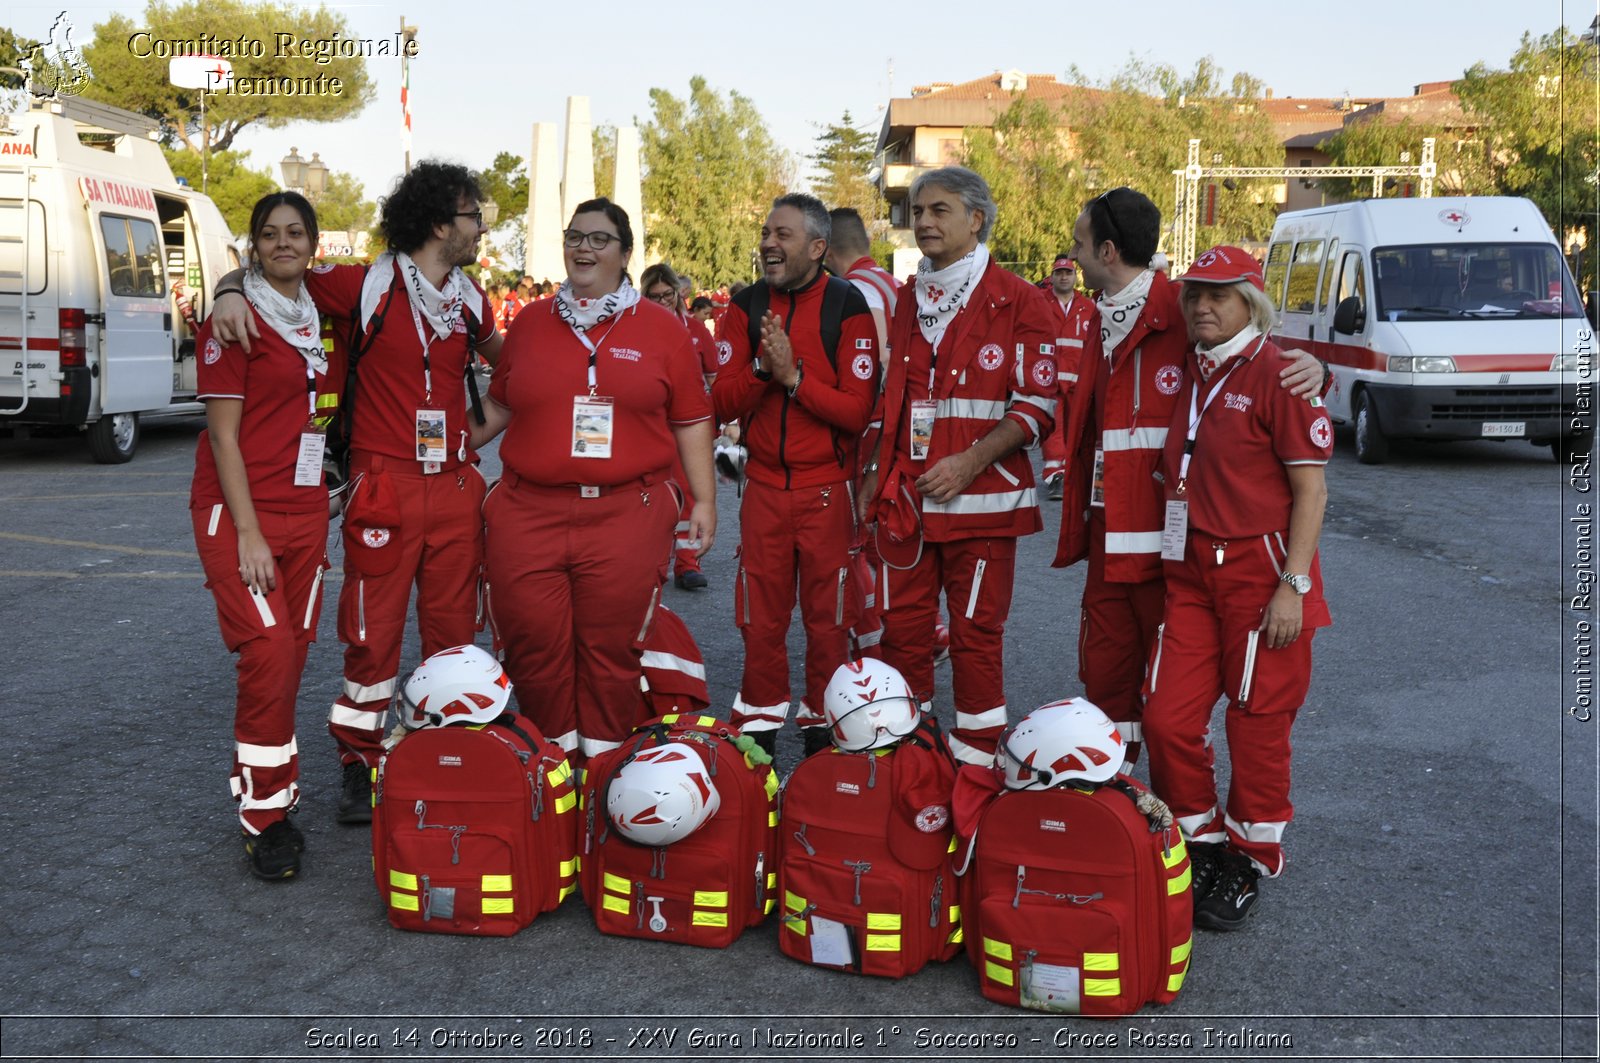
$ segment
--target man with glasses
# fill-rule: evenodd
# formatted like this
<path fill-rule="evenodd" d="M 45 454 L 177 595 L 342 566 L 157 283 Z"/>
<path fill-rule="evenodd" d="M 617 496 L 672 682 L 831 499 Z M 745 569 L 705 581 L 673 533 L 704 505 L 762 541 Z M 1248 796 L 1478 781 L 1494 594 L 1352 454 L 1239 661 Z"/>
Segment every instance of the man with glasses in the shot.
<path fill-rule="evenodd" d="M 738 293 L 718 324 L 718 374 L 711 391 L 718 419 L 742 422 L 748 454 L 741 518 L 740 562 L 734 616 L 746 649 L 743 674 L 730 719 L 771 753 L 788 714 L 791 696 L 786 638 L 798 593 L 806 635 L 805 692 L 796 715 L 808 753 L 829 745 L 822 700 L 832 673 L 850 658 L 849 633 L 858 613 L 851 575 L 851 548 L 855 539 L 857 443 L 870 417 L 879 371 L 876 332 L 863 295 L 845 280 L 830 277 L 821 267 L 832 231 L 827 208 L 813 196 L 790 193 L 775 200 L 761 232 L 759 248 L 765 278 Z"/>
<path fill-rule="evenodd" d="M 1096 294 L 1095 310 L 1081 355 L 1078 381 L 1069 396 L 1064 440 L 1066 459 L 1062 524 L 1054 567 L 1089 560 L 1081 611 L 1079 677 L 1087 697 L 1114 721 L 1133 762 L 1141 744 L 1142 687 L 1164 614 L 1165 588 L 1160 554 L 1165 515 L 1163 485 L 1154 478 L 1184 378 L 1188 337 L 1179 306 L 1179 286 L 1151 266 L 1159 238 L 1162 215 L 1147 195 L 1119 186 L 1089 201 L 1076 219 L 1069 256 L 1076 261 L 1086 286 Z M 1301 395 L 1315 392 L 1323 375 L 1321 364 L 1304 353 L 1282 373 L 1283 384 Z"/>
<path fill-rule="evenodd" d="M 645 269 L 641 276 L 641 288 L 646 298 L 675 313 L 690 334 L 707 388 L 715 377 L 717 366 L 714 340 L 704 324 L 688 315 L 682 303 L 682 279 L 668 263 L 658 263 Z M 703 572 L 698 543 L 689 536 L 691 512 L 695 501 L 681 469 L 674 466 L 674 479 L 683 489 L 683 501 L 675 534 L 673 568 L 674 585 L 682 590 L 697 591 L 707 588 L 708 581 Z"/>
<path fill-rule="evenodd" d="M 383 202 L 381 225 L 387 249 L 370 267 L 323 264 L 310 269 L 304 281 L 320 312 L 351 329 L 353 391 L 347 389 L 343 416 L 349 419 L 351 488 L 344 512 L 345 573 L 340 596 L 338 631 L 345 648 L 343 689 L 330 711 L 329 728 L 340 747 L 344 770 L 338 821 L 363 824 L 371 819 L 370 773 L 381 754 L 384 716 L 397 684 L 405 622 L 413 583 L 417 589 L 417 618 L 422 657 L 473 641 L 478 621 L 483 536 L 480 510 L 486 488 L 468 440 L 465 376 L 474 347 L 493 364 L 502 342 L 485 294 L 459 267 L 471 264 L 484 231 L 480 187 L 465 167 L 424 160 L 402 178 Z M 217 298 L 213 328 L 220 339 L 249 348 L 258 327 L 243 297 L 230 294 Z M 238 291 L 238 270 L 217 285 Z"/>

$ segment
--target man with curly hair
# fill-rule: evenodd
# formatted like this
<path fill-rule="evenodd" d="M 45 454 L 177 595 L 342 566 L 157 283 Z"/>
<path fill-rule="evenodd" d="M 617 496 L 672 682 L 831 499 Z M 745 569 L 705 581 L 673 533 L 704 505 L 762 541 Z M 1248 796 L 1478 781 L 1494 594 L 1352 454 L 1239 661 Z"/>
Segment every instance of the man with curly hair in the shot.
<path fill-rule="evenodd" d="M 321 313 L 349 326 L 356 384 L 344 403 L 351 434 L 351 483 L 344 517 L 345 571 L 337 628 L 345 649 L 343 690 L 332 706 L 328 725 L 341 750 L 343 781 L 337 819 L 344 824 L 371 821 L 371 773 L 380 753 L 384 713 L 396 689 L 405 621 L 414 584 L 422 657 L 472 641 L 479 624 L 483 536 L 480 511 L 486 488 L 468 440 L 465 381 L 474 348 L 493 363 L 502 341 L 485 294 L 460 268 L 472 262 L 484 231 L 480 188 L 469 169 L 426 160 L 400 179 L 382 205 L 381 226 L 387 249 L 370 267 L 321 264 L 307 273 L 306 284 Z M 248 352 L 256 328 L 242 297 L 219 294 L 238 287 L 238 272 L 220 281 L 213 330 L 226 341 L 233 336 Z"/>

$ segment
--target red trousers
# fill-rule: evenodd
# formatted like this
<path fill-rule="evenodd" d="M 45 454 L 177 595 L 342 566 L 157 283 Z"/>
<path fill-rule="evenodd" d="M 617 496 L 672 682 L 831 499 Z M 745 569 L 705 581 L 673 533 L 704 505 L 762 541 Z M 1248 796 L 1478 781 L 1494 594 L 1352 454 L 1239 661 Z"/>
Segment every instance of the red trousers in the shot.
<path fill-rule="evenodd" d="M 327 566 L 326 546 L 328 522 L 325 510 L 310 514 L 256 513 L 276 566 L 276 587 L 261 595 L 252 594 L 239 575 L 238 534 L 225 504 L 191 509 L 195 539 L 209 588 L 215 600 L 222 639 L 230 652 L 236 653 L 237 689 L 234 724 L 235 752 L 230 781 L 244 829 L 255 834 L 286 815 L 298 802 L 298 754 L 295 731 L 297 697 L 309 646 L 315 639 L 320 613 L 322 578 Z"/>
<path fill-rule="evenodd" d="M 688 479 L 676 454 L 673 460 L 672 479 L 679 487 L 682 497 L 674 532 L 673 573 L 679 575 L 684 573 L 701 571 L 701 559 L 698 555 L 698 544 L 690 547 L 689 529 L 695 499 L 688 487 Z"/>
<path fill-rule="evenodd" d="M 1079 678 L 1084 687 L 1084 696 L 1114 721 L 1125 742 L 1129 764 L 1138 758 L 1146 669 L 1157 640 L 1166 602 L 1166 583 L 1161 576 L 1139 583 L 1111 583 L 1105 579 L 1105 528 L 1102 510 L 1092 513 L 1090 545 L 1080 619 L 1078 654 Z"/>
<path fill-rule="evenodd" d="M 953 698 L 957 721 L 949 737 L 952 750 L 963 763 L 988 764 L 1007 721 L 1003 660 L 1003 636 L 1013 591 L 1016 540 L 1012 538 L 978 538 L 925 544 L 920 560 L 909 570 L 883 565 L 878 604 L 883 616 L 882 659 L 900 671 L 923 702 L 931 701 L 934 684 L 934 630 L 939 618 L 939 594 L 943 590 L 949 611 Z"/>
<path fill-rule="evenodd" d="M 840 665 L 851 660 L 850 633 L 859 611 L 851 548 L 856 536 L 855 499 L 849 483 L 786 490 L 747 480 L 741 510 L 741 540 L 735 598 L 735 621 L 743 637 L 745 656 L 740 688 L 731 716 L 732 722 L 748 731 L 777 730 L 787 718 L 790 698 L 787 634 L 797 597 L 806 634 L 805 694 L 795 718 L 800 727 L 823 725 L 822 700 L 830 677 Z"/>
<path fill-rule="evenodd" d="M 493 620 L 519 707 L 550 739 L 586 758 L 618 746 L 650 714 L 641 686 L 641 651 L 666 575 L 679 498 L 665 478 L 601 490 L 595 497 L 583 497 L 577 487 L 543 487 L 508 472 L 486 502 L 487 564 Z"/>
<path fill-rule="evenodd" d="M 397 563 L 387 573 L 364 576 L 353 568 L 347 554 L 339 605 L 338 634 L 345 647 L 343 689 L 330 710 L 329 728 L 347 764 L 360 760 L 372 768 L 380 755 L 385 714 L 397 686 L 404 631 L 413 585 L 416 589 L 417 626 L 423 658 L 450 647 L 472 643 L 481 626 L 480 597 L 483 540 L 481 508 L 486 488 L 481 474 L 470 464 L 433 475 L 422 475 L 420 464 L 357 454 L 352 463 L 352 477 L 379 467 L 396 480 L 400 519 L 389 548 L 398 551 Z"/>
<path fill-rule="evenodd" d="M 1276 876 L 1285 866 L 1281 839 L 1293 812 L 1290 796 L 1291 727 L 1309 689 L 1314 631 L 1329 622 L 1317 564 L 1312 564 L 1313 590 L 1303 601 L 1304 625 L 1300 638 L 1285 648 L 1269 650 L 1262 640 L 1251 655 L 1252 634 L 1261 626 L 1264 609 L 1279 585 L 1278 568 L 1260 539 L 1229 543 L 1222 566 L 1216 563 L 1211 536 L 1192 532 L 1182 563 L 1166 562 L 1166 619 L 1150 669 L 1143 735 L 1149 751 L 1152 789 L 1169 804 L 1187 838 L 1208 842 L 1225 841 L 1251 858 L 1267 876 Z M 1225 723 L 1230 762 L 1230 785 L 1225 814 L 1219 812 L 1210 723 L 1216 700 L 1226 695 Z"/>

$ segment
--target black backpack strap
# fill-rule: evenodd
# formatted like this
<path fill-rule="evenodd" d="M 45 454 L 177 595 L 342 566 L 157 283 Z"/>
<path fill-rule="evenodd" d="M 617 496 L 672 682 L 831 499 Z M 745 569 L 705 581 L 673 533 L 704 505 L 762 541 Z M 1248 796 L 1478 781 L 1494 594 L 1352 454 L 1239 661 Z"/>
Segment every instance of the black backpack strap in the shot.
<path fill-rule="evenodd" d="M 748 318 L 747 327 L 752 360 L 759 358 L 761 343 L 761 323 L 770 305 L 770 289 L 764 280 L 759 280 L 750 286 L 750 292 L 747 310 Z"/>
<path fill-rule="evenodd" d="M 837 348 L 841 338 L 845 303 L 853 286 L 849 281 L 831 275 L 826 278 L 826 284 L 820 314 L 820 328 L 823 345 L 831 366 L 837 376 L 838 362 Z"/>
<path fill-rule="evenodd" d="M 353 407 L 356 394 L 358 362 L 371 347 L 382 327 L 399 285 L 399 274 L 395 273 L 385 298 L 381 300 L 370 329 L 363 329 L 359 306 L 351 317 L 345 384 L 340 403 L 340 413 L 337 431 L 329 440 L 330 451 L 343 466 L 347 464 L 353 426 Z"/>

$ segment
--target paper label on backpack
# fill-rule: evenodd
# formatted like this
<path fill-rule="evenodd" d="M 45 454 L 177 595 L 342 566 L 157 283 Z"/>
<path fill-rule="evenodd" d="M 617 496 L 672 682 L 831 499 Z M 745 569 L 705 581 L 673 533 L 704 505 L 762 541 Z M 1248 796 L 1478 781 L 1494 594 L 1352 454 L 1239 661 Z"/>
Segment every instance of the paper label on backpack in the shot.
<path fill-rule="evenodd" d="M 1081 1014 L 1081 974 L 1078 968 L 1038 963 L 1034 963 L 1022 971 L 1019 990 L 1019 1001 L 1022 1006 L 1037 1010 Z"/>
<path fill-rule="evenodd" d="M 844 924 L 817 916 L 811 915 L 809 937 L 811 951 L 811 960 L 814 964 L 832 966 L 849 966 L 852 962 L 852 957 L 848 929 Z"/>

